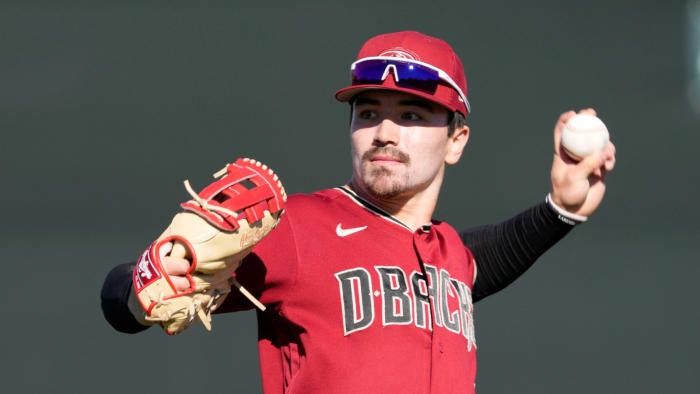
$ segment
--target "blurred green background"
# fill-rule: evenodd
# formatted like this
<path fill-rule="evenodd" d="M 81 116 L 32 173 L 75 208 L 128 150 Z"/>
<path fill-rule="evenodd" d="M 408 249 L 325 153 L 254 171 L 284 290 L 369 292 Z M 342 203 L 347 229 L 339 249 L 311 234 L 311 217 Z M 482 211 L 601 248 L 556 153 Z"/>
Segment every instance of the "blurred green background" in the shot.
<path fill-rule="evenodd" d="M 436 216 L 459 228 L 496 222 L 542 200 L 549 189 L 552 126 L 561 112 L 593 106 L 608 126 L 618 149 L 618 168 L 610 175 L 608 195 L 596 215 L 555 247 L 513 286 L 475 305 L 479 393 L 697 393 L 700 382 L 698 227 L 700 115 L 692 109 L 700 59 L 700 29 L 691 25 L 693 1 L 538 1 L 267 2 L 32 2 L 0 2 L 0 167 L 4 284 L 0 289 L 5 306 L 2 321 L 2 391 L 7 393 L 260 392 L 254 312 L 218 316 L 210 334 L 199 325 L 175 338 L 155 329 L 133 336 L 117 333 L 103 320 L 98 297 L 105 274 L 116 264 L 133 260 L 162 230 L 187 196 L 181 183 L 186 177 L 201 188 L 215 170 L 239 156 L 253 156 L 274 168 L 291 194 L 340 185 L 349 180 L 348 108 L 331 97 L 349 81 L 349 66 L 363 42 L 374 34 L 410 29 L 441 37 L 451 44 L 465 64 L 473 113 L 468 120 L 472 133 L 463 161 L 449 170 Z"/>

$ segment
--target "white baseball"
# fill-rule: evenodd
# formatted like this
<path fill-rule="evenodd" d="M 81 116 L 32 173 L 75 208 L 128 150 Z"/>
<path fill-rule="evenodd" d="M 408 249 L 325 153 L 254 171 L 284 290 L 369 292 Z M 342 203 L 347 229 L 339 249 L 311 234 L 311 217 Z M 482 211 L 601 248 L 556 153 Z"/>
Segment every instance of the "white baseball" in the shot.
<path fill-rule="evenodd" d="M 596 116 L 588 114 L 577 114 L 568 120 L 564 125 L 562 131 L 561 142 L 562 146 L 568 155 L 573 159 L 579 161 L 584 157 L 596 152 L 602 151 L 609 141 L 609 133 L 607 128 L 603 122 Z"/>

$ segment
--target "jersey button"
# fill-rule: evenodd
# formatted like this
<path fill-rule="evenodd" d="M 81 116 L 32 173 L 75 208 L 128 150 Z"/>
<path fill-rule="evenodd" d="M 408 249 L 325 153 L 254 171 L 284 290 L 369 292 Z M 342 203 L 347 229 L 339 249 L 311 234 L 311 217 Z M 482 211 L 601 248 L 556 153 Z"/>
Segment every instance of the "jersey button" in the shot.
<path fill-rule="evenodd" d="M 441 342 L 438 344 L 439 352 L 442 353 L 444 352 L 443 345 Z"/>

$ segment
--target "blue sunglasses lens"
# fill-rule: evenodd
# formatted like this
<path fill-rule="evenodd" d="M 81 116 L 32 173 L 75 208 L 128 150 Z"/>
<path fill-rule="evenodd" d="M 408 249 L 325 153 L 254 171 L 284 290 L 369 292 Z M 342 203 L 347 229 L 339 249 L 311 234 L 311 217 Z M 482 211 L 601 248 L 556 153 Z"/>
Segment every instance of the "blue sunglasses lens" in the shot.
<path fill-rule="evenodd" d="M 398 81 L 397 85 L 403 87 L 431 92 L 435 91 L 440 80 L 438 72 L 414 63 L 383 60 L 370 60 L 358 63 L 353 71 L 353 84 L 381 84 L 386 70 L 390 65 L 394 68 Z"/>
<path fill-rule="evenodd" d="M 389 63 L 385 60 L 377 60 L 375 61 L 367 61 L 357 64 L 353 72 L 353 82 L 358 83 L 375 83 L 380 81 L 386 68 Z"/>

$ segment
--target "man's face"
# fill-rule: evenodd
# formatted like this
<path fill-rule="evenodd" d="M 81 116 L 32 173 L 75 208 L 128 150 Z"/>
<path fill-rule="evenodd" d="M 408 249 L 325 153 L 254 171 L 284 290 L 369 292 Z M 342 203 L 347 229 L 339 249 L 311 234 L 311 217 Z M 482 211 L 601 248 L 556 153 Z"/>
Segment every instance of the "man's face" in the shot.
<path fill-rule="evenodd" d="M 388 199 L 399 197 L 409 197 L 427 188 L 437 182 L 441 182 L 449 143 L 448 130 L 448 110 L 442 106 L 416 96 L 400 92 L 387 90 L 373 90 L 361 94 L 354 100 L 351 124 L 351 138 L 353 173 L 353 183 L 377 199 Z"/>

